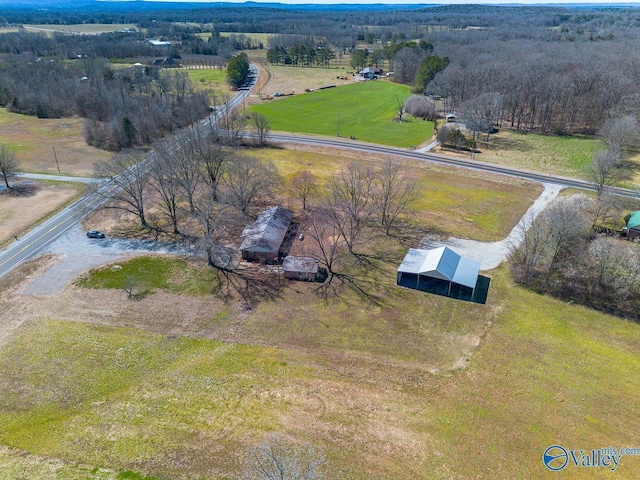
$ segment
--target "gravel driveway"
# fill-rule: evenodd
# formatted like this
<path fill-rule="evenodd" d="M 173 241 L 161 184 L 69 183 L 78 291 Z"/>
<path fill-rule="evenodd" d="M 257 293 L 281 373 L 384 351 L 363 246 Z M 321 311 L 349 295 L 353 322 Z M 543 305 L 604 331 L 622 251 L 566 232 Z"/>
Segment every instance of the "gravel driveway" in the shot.
<path fill-rule="evenodd" d="M 519 223 L 515 226 L 507 237 L 497 242 L 482 242 L 466 239 L 461 239 L 454 237 L 450 237 L 446 240 L 426 239 L 421 246 L 425 248 L 434 248 L 445 246 L 452 248 L 455 252 L 463 256 L 477 260 L 481 262 L 481 270 L 490 270 L 496 268 L 507 258 L 511 248 L 519 246 L 526 231 L 523 226 L 530 226 L 530 220 L 534 218 L 555 199 L 563 187 L 559 185 L 544 183 L 544 190 L 527 211 Z M 523 219 L 528 219 L 524 223 Z"/>
<path fill-rule="evenodd" d="M 185 254 L 189 252 L 182 248 L 171 244 L 162 244 L 157 242 L 147 241 L 123 240 L 110 238 L 102 239 L 89 239 L 79 224 L 49 246 L 46 252 L 57 256 L 58 260 L 56 264 L 27 284 L 22 293 L 24 295 L 50 295 L 64 289 L 69 282 L 88 269 L 120 260 L 142 253 L 177 254 Z"/>

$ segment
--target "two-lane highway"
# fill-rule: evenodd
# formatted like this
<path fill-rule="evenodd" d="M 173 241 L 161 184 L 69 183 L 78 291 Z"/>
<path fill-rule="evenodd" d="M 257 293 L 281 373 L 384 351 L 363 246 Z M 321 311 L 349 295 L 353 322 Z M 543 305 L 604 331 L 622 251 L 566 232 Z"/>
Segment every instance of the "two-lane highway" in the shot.
<path fill-rule="evenodd" d="M 104 181 L 97 189 L 79 199 L 30 231 L 18 240 L 13 242 L 0 252 L 0 278 L 5 275 L 21 263 L 44 251 L 46 247 L 70 229 L 93 211 L 99 208 L 112 196 L 121 190 L 116 182 Z M 229 101 L 225 111 L 230 111 L 240 106 L 250 94 L 251 90 L 257 81 L 259 74 L 258 68 L 251 64 L 251 81 Z M 216 111 L 192 127 L 201 130 L 208 129 L 215 125 L 225 113 L 221 111 Z M 156 154 L 152 153 L 139 164 L 144 168 L 150 168 L 156 158 Z M 177 148 L 180 136 L 169 144 L 169 148 Z"/>
<path fill-rule="evenodd" d="M 584 190 L 595 191 L 594 185 L 586 181 L 560 176 L 539 173 L 531 171 L 506 167 L 498 165 L 428 153 L 424 153 L 398 148 L 347 140 L 338 138 L 307 136 L 309 135 L 285 134 L 272 133 L 268 136 L 271 142 L 290 143 L 351 150 L 365 153 L 378 154 L 428 162 L 508 176 L 544 183 L 558 184 L 564 187 L 571 187 Z M 614 194 L 630 198 L 640 198 L 637 191 L 619 188 L 610 189 Z"/>

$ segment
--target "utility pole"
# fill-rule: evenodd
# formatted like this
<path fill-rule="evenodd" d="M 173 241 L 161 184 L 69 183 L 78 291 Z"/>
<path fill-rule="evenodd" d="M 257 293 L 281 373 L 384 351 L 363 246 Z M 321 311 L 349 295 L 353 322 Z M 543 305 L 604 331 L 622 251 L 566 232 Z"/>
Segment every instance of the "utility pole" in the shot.
<path fill-rule="evenodd" d="M 55 149 L 55 146 L 52 146 L 54 156 L 58 172 L 59 173 L 61 173 Z"/>
<path fill-rule="evenodd" d="M 337 137 L 340 137 L 340 113 L 338 113 L 337 116 Z"/>

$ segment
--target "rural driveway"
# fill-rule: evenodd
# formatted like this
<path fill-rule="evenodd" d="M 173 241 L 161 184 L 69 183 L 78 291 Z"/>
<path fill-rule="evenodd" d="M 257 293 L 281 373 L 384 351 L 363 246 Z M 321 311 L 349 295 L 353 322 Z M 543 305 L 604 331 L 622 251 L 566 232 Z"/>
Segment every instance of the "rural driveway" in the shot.
<path fill-rule="evenodd" d="M 519 222 L 504 239 L 496 242 L 481 242 L 473 240 L 450 237 L 445 240 L 426 239 L 423 243 L 424 248 L 434 248 L 445 246 L 452 248 L 455 252 L 463 256 L 477 260 L 481 262 L 481 270 L 490 270 L 497 267 L 506 260 L 511 249 L 520 245 L 525 231 L 523 227 L 528 227 L 531 219 L 535 218 L 549 203 L 555 199 L 563 187 L 559 185 L 545 183 L 543 192 L 533 203 Z"/>
<path fill-rule="evenodd" d="M 178 246 L 150 241 L 126 240 L 109 238 L 103 239 L 89 239 L 79 224 L 48 246 L 46 251 L 57 256 L 57 263 L 28 283 L 22 292 L 23 295 L 51 295 L 64 289 L 70 281 L 89 269 L 143 253 L 170 254 L 185 254 L 189 252 Z"/>

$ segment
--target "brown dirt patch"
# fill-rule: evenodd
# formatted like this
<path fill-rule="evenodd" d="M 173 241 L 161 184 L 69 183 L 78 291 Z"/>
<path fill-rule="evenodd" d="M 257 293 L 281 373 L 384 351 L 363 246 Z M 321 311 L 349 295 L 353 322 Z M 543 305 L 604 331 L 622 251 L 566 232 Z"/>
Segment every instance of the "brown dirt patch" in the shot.
<path fill-rule="evenodd" d="M 65 185 L 54 185 L 42 184 L 40 188 L 35 195 L 26 197 L 14 197 L 3 194 L 0 198 L 0 245 L 4 244 L 16 235 L 20 236 L 31 226 L 65 204 L 79 194 L 80 190 L 76 187 Z"/>
<path fill-rule="evenodd" d="M 93 164 L 98 160 L 109 158 L 112 154 L 87 145 L 83 137 L 83 119 L 79 118 L 49 119 L 40 119 L 31 116 L 16 114 L 8 112 L 4 108 L 0 110 L 0 142 L 5 144 L 14 151 L 21 162 L 21 171 L 58 174 L 53 150 L 54 146 L 61 173 L 76 176 L 93 176 Z"/>

